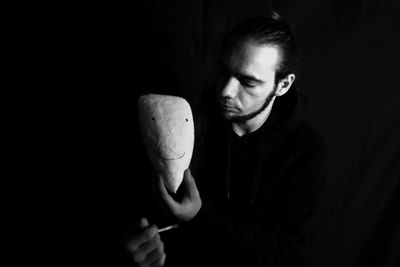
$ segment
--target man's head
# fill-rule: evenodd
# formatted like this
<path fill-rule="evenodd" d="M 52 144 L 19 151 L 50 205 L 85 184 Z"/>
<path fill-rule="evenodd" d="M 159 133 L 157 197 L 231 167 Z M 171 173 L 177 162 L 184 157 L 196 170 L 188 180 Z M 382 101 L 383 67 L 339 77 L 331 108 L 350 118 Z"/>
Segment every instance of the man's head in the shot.
<path fill-rule="evenodd" d="M 276 71 L 276 82 L 284 78 L 291 73 L 296 74 L 296 70 L 298 59 L 296 44 L 291 28 L 276 12 L 273 12 L 266 16 L 260 16 L 249 19 L 236 26 L 225 38 L 223 42 L 223 51 L 228 53 L 240 43 L 246 40 L 251 40 L 260 45 L 277 47 L 279 50 L 280 56 Z"/>
<path fill-rule="evenodd" d="M 239 25 L 228 34 L 223 43 L 223 49 L 220 60 L 221 75 L 218 80 L 217 89 L 217 99 L 224 115 L 225 119 L 234 123 L 243 123 L 257 117 L 262 120 L 264 115 L 269 113 L 276 96 L 284 95 L 289 89 L 295 78 L 295 70 L 297 62 L 297 54 L 294 39 L 290 27 L 278 17 L 275 12 L 272 16 L 252 18 Z"/>

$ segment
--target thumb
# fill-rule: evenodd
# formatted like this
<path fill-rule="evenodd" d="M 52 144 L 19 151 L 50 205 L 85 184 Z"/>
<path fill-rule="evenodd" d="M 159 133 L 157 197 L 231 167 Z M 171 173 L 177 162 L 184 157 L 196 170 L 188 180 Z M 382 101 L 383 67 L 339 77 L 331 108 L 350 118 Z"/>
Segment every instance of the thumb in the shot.
<path fill-rule="evenodd" d="M 186 169 L 184 173 L 184 180 L 183 178 L 185 190 L 188 194 L 189 198 L 196 197 L 199 195 L 195 181 L 191 173 L 190 169 Z"/>
<path fill-rule="evenodd" d="M 150 225 L 149 224 L 146 218 L 142 218 L 138 220 L 135 220 L 124 232 L 122 236 L 123 240 L 127 243 L 129 243 L 132 236 L 139 232 L 145 228 L 146 228 Z"/>
<path fill-rule="evenodd" d="M 144 228 L 148 227 L 149 225 L 149 224 L 146 218 L 141 218 L 139 221 L 139 228 L 143 229 Z"/>

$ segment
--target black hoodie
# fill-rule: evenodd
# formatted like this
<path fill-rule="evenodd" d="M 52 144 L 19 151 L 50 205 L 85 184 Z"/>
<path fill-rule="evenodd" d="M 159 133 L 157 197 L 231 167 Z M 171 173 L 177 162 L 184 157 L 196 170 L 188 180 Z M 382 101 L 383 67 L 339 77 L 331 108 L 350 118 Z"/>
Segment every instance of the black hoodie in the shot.
<path fill-rule="evenodd" d="M 178 229 L 166 232 L 161 236 L 165 243 L 166 259 L 166 266 L 293 266 L 298 253 L 306 243 L 307 238 L 317 213 L 325 182 L 327 159 L 326 143 L 320 133 L 302 118 L 306 99 L 293 87 L 287 94 L 276 99 L 269 118 L 263 126 L 254 132 L 238 137 L 221 119 L 213 102 L 207 102 L 194 111 L 196 130 L 195 148 L 191 166 L 192 174 L 196 181 L 203 204 L 198 214 L 189 222 L 180 225 Z"/>

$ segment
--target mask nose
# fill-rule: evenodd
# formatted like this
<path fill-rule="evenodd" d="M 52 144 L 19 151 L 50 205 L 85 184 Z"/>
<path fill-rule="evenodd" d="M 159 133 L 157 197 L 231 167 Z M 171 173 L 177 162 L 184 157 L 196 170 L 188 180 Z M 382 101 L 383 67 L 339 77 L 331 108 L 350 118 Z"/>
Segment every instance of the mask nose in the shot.
<path fill-rule="evenodd" d="M 220 94 L 221 98 L 226 98 L 231 99 L 235 98 L 236 95 L 238 90 L 238 81 L 233 77 L 229 77 L 224 86 L 221 90 Z"/>

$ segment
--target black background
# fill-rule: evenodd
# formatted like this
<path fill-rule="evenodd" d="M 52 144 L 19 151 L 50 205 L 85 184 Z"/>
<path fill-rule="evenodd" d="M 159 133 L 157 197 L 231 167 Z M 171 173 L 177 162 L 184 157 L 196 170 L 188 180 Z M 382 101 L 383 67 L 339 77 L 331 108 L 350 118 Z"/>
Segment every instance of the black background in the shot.
<path fill-rule="evenodd" d="M 147 162 L 140 139 L 136 110 L 136 96 L 150 91 L 184 96 L 191 101 L 196 101 L 204 89 L 212 84 L 214 63 L 222 35 L 238 22 L 248 17 L 264 14 L 273 7 L 293 26 L 300 49 L 301 72 L 297 79 L 298 86 L 311 100 L 306 116 L 328 137 L 331 149 L 330 169 L 325 198 L 315 232 L 305 253 L 314 266 L 371 266 L 394 267 L 399 260 L 400 250 L 400 90 L 399 86 L 400 40 L 398 36 L 400 21 L 398 0 L 317 1 L 229 1 L 185 0 L 177 1 L 108 1 L 98 2 L 81 10 L 81 4 L 72 4 L 68 7 L 75 12 L 56 21 L 63 20 L 51 45 L 46 42 L 46 47 L 57 56 L 54 60 L 64 73 L 51 71 L 54 97 L 51 105 L 61 113 L 49 116 L 48 122 L 55 124 L 43 132 L 48 143 L 44 175 L 49 178 L 42 185 L 51 188 L 51 199 L 46 195 L 42 201 L 51 217 L 41 227 L 55 234 L 55 239 L 49 244 L 56 247 L 68 239 L 68 249 L 60 249 L 57 263 L 63 262 L 76 253 L 87 257 L 89 262 L 109 259 L 115 267 L 119 261 L 118 245 L 120 234 L 135 216 L 140 204 L 136 198 L 144 176 L 139 171 Z M 52 199 L 63 200 L 56 204 Z M 52 113 L 50 108 L 42 113 Z"/>

